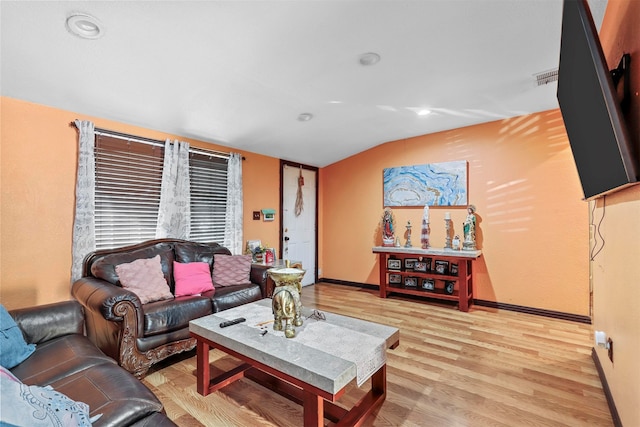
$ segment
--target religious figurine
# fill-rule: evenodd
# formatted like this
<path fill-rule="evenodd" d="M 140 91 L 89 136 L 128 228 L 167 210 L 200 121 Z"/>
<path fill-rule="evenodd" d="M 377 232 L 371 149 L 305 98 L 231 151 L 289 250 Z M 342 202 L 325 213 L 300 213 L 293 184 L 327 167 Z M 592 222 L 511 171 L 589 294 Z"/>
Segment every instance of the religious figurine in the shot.
<path fill-rule="evenodd" d="M 467 215 L 463 225 L 464 238 L 463 245 L 463 250 L 476 250 L 476 218 L 475 213 L 476 209 L 474 205 L 469 205 L 467 209 Z"/>
<path fill-rule="evenodd" d="M 409 248 L 412 247 L 411 238 L 411 231 L 412 227 L 410 221 L 411 220 L 407 221 L 406 230 L 407 228 L 407 240 L 405 244 L 405 248 Z"/>
<path fill-rule="evenodd" d="M 430 245 L 429 240 L 430 236 L 429 213 L 429 206 L 425 204 L 423 212 L 422 225 L 421 241 L 421 245 L 422 249 L 428 249 Z"/>
<path fill-rule="evenodd" d="M 461 248 L 461 243 L 459 235 L 455 235 L 452 241 L 452 248 L 455 250 L 460 250 Z"/>
<path fill-rule="evenodd" d="M 396 242 L 394 231 L 394 222 L 395 222 L 392 211 L 389 207 L 386 207 L 383 214 L 381 222 L 382 234 L 383 246 L 394 246 L 395 240 Z"/>

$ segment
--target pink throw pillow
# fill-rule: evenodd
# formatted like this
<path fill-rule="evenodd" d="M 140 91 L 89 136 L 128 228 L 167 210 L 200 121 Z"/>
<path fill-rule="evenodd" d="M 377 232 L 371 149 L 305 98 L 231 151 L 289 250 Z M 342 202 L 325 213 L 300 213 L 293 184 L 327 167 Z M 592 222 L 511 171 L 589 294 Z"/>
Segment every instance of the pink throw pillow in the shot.
<path fill-rule="evenodd" d="M 162 300 L 174 298 L 172 294 L 162 271 L 159 254 L 153 258 L 145 259 L 139 259 L 129 263 L 120 264 L 115 267 L 116 272 L 123 288 L 133 292 L 138 296 L 142 304 Z"/>
<path fill-rule="evenodd" d="M 211 275 L 208 262 L 201 262 L 181 263 L 174 261 L 174 266 L 175 296 L 199 295 L 203 292 L 209 291 L 214 289 Z"/>
<path fill-rule="evenodd" d="M 251 284 L 250 275 L 252 259 L 252 255 L 234 255 L 214 254 L 213 282 L 217 285 L 224 286 L 246 284 Z"/>

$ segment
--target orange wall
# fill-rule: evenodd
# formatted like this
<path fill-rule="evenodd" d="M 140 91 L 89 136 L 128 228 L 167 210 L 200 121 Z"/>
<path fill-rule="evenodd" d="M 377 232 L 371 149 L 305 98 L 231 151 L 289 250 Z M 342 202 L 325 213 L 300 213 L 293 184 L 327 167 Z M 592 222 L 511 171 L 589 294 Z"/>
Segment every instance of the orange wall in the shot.
<path fill-rule="evenodd" d="M 71 243 L 77 156 L 77 131 L 68 124 L 75 119 L 92 120 L 98 127 L 160 140 L 168 138 L 186 140 L 194 146 L 231 151 L 227 148 L 163 133 L 9 98 L 1 97 L 0 182 L 0 301 L 9 308 L 21 307 L 63 300 L 70 298 Z M 278 242 L 277 224 L 251 220 L 251 211 L 279 205 L 279 160 L 252 153 L 242 152 L 246 159 L 243 164 L 245 239 L 255 238 L 270 242 Z"/>
<path fill-rule="evenodd" d="M 589 316 L 588 237 L 588 204 L 582 200 L 582 192 L 559 109 L 525 116 L 387 143 L 324 168 L 320 177 L 323 198 L 322 247 L 322 277 L 371 284 L 379 284 L 378 261 L 370 248 L 381 244 L 379 221 L 383 210 L 382 171 L 388 167 L 463 160 L 469 163 L 469 202 L 476 205 L 479 231 L 477 240 L 484 255 L 477 261 L 475 270 L 476 298 L 487 300 Z M 466 215 L 465 208 L 435 207 L 430 210 L 432 247 L 444 247 L 444 213 L 451 212 L 455 234 L 462 234 L 462 223 Z M 414 246 L 419 246 L 422 207 L 393 208 L 403 245 L 405 225 L 409 219 L 413 227 L 412 241 Z"/>
<path fill-rule="evenodd" d="M 596 350 L 617 408 L 623 426 L 640 426 L 640 365 L 638 361 L 640 350 L 640 275 L 637 268 L 640 257 L 640 184 L 597 200 L 596 221 L 604 216 L 601 229 L 605 244 L 602 250 L 592 262 L 594 302 L 594 329 L 604 331 L 614 341 L 614 363 L 609 361 L 606 350 L 597 346 Z M 636 0 L 609 0 L 600 35 L 602 45 L 610 69 L 615 68 L 623 53 L 631 53 L 631 84 L 630 133 L 636 137 L 636 144 L 640 137 L 640 2 Z"/>

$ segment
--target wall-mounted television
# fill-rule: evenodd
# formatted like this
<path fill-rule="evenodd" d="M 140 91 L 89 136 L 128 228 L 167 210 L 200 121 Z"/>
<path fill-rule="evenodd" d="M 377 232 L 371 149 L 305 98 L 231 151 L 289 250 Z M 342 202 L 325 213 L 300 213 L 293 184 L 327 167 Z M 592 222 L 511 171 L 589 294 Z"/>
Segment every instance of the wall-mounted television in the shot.
<path fill-rule="evenodd" d="M 584 194 L 586 200 L 596 198 L 639 182 L 639 172 L 638 147 L 635 147 L 629 134 L 621 107 L 621 103 L 603 52 L 594 22 L 586 0 L 564 0 L 562 26 L 557 96 Z"/>

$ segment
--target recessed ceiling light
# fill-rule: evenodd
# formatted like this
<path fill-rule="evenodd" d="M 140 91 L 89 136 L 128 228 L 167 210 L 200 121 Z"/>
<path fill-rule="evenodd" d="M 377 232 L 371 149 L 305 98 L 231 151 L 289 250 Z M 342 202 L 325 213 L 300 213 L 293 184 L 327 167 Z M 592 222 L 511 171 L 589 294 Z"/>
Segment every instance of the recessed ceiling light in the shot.
<path fill-rule="evenodd" d="M 303 122 L 309 121 L 313 118 L 313 114 L 309 113 L 303 113 L 298 116 L 297 120 Z"/>
<path fill-rule="evenodd" d="M 432 112 L 431 110 L 427 109 L 422 109 L 417 112 L 417 115 L 421 116 L 425 116 L 431 114 Z"/>
<path fill-rule="evenodd" d="M 81 38 L 88 39 L 98 39 L 104 35 L 104 27 L 98 19 L 88 14 L 74 12 L 67 17 L 66 24 L 67 30 L 72 34 Z"/>
<path fill-rule="evenodd" d="M 381 58 L 379 54 L 373 52 L 369 52 L 363 54 L 359 56 L 359 63 L 363 66 L 371 66 L 377 64 L 380 60 Z"/>

